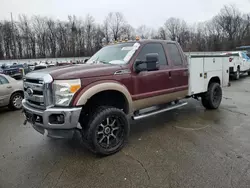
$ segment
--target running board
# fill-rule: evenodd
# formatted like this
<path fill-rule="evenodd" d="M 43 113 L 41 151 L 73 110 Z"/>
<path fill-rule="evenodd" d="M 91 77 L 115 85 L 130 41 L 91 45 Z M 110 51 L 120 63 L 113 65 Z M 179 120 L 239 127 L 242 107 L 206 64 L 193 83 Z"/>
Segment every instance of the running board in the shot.
<path fill-rule="evenodd" d="M 137 120 L 144 119 L 144 118 L 159 114 L 164 112 L 169 111 L 174 109 L 179 108 L 188 104 L 187 102 L 183 102 L 185 103 L 180 103 L 173 105 L 167 107 L 156 111 L 146 113 L 137 115 L 136 116 L 132 116 L 133 121 L 134 120 Z"/>

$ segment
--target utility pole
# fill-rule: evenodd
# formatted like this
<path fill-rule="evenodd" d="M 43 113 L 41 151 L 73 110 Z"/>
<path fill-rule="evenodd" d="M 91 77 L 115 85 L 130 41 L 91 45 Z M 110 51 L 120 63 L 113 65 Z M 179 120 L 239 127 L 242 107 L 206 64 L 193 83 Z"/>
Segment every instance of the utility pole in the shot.
<path fill-rule="evenodd" d="M 17 56 L 16 49 L 16 43 L 14 31 L 14 26 L 12 12 L 11 13 L 11 18 L 12 30 L 11 34 L 12 40 L 14 47 L 14 55 L 13 53 L 15 60 L 17 58 L 16 54 Z"/>

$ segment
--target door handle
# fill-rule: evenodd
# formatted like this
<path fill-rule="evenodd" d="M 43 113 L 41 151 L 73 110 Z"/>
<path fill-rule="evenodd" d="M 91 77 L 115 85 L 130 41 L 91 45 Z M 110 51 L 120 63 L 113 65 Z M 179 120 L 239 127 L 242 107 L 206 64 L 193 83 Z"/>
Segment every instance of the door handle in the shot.
<path fill-rule="evenodd" d="M 12 88 L 12 86 L 7 86 L 8 89 Z"/>

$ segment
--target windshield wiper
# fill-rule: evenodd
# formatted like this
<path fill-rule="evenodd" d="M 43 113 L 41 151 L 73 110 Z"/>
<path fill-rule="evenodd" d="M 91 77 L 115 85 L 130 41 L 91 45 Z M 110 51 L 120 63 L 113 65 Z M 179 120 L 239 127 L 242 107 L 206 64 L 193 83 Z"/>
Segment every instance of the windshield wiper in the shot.
<path fill-rule="evenodd" d="M 93 64 L 97 64 L 100 63 L 104 64 L 108 64 L 108 62 L 100 60 L 93 60 Z"/>
<path fill-rule="evenodd" d="M 107 64 L 110 63 L 102 60 L 97 61 L 104 64 Z"/>

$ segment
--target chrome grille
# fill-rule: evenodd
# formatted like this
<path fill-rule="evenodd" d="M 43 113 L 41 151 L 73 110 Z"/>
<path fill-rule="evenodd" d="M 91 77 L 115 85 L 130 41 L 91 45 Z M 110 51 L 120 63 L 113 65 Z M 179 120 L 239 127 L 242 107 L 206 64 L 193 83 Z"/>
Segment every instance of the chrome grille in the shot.
<path fill-rule="evenodd" d="M 27 101 L 29 105 L 36 108 L 45 109 L 53 104 L 52 97 L 52 78 L 47 74 L 42 77 L 39 73 L 35 74 L 35 71 L 34 73 L 28 74 L 24 80 L 23 85 L 24 83 L 24 96 Z"/>

